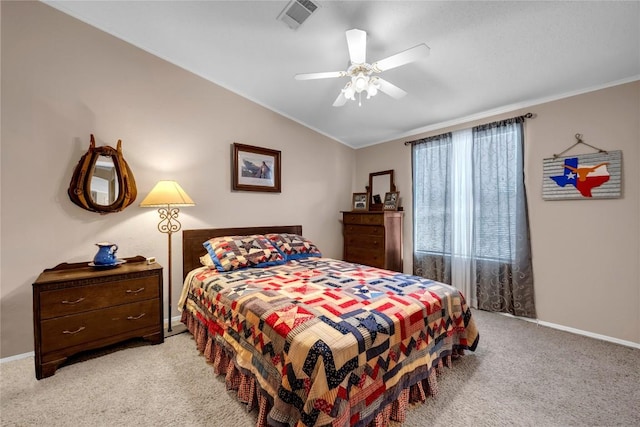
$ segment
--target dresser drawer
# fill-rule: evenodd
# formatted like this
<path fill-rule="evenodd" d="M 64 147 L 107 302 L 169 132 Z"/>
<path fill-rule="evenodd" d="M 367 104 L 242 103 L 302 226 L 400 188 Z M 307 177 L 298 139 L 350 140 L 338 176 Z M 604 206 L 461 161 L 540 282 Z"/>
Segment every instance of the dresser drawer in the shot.
<path fill-rule="evenodd" d="M 384 225 L 384 216 L 382 213 L 370 214 L 346 213 L 346 211 L 343 215 L 343 224 L 352 224 L 375 225 Z"/>
<path fill-rule="evenodd" d="M 160 313 L 157 299 L 127 304 L 43 321 L 41 327 L 42 339 L 41 337 L 42 352 L 45 353 L 97 340 L 142 328 L 157 326 Z"/>
<path fill-rule="evenodd" d="M 382 251 L 384 248 L 384 238 L 382 237 L 366 235 L 358 234 L 348 234 L 344 236 L 345 244 L 350 248 L 359 248 L 379 250 Z"/>
<path fill-rule="evenodd" d="M 344 261 L 351 262 L 366 265 L 379 268 L 384 268 L 384 253 L 380 253 L 363 250 L 353 249 L 350 248 L 345 254 Z"/>
<path fill-rule="evenodd" d="M 385 252 L 382 246 L 378 247 L 354 246 L 348 246 L 345 252 L 345 257 L 351 258 L 355 257 L 359 259 L 364 258 L 375 260 L 376 262 L 380 261 L 384 262 Z"/>
<path fill-rule="evenodd" d="M 41 319 L 47 319 L 60 316 L 64 316 L 121 304 L 149 299 L 158 298 L 159 294 L 158 280 L 156 276 L 151 276 L 111 282 L 107 282 L 93 285 L 71 287 L 48 291 L 43 291 L 40 295 L 40 311 Z"/>
<path fill-rule="evenodd" d="M 367 238 L 373 238 L 377 237 L 382 238 L 384 237 L 384 227 L 365 225 L 344 225 L 344 232 L 345 236 L 356 235 L 360 235 L 367 236 Z"/>

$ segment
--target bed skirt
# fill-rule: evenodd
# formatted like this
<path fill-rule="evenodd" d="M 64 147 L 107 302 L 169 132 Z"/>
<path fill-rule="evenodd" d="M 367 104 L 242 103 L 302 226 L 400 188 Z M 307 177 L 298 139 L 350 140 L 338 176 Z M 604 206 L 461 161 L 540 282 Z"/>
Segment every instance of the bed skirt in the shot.
<path fill-rule="evenodd" d="M 227 389 L 236 392 L 238 400 L 247 405 L 247 412 L 258 407 L 258 414 L 256 427 L 272 427 L 268 415 L 273 403 L 271 397 L 262 390 L 254 375 L 250 372 L 237 366 L 234 362 L 234 350 L 223 342 L 215 338 L 217 331 L 210 331 L 205 322 L 184 309 L 181 319 L 194 338 L 197 348 L 212 366 L 215 375 L 224 376 Z M 400 425 L 406 420 L 406 411 L 410 406 L 424 403 L 429 396 L 435 397 L 438 393 L 437 377 L 444 373 L 444 366 L 451 368 L 452 360 L 464 355 L 464 350 L 455 348 L 450 352 L 441 355 L 431 369 L 415 382 L 409 382 L 396 387 L 395 393 L 390 394 L 390 401 L 367 419 L 357 421 L 356 426 L 377 427 L 386 427 L 394 425 Z M 344 416 L 334 420 L 330 427 L 340 427 L 351 424 L 348 418 L 352 415 L 345 411 Z"/>

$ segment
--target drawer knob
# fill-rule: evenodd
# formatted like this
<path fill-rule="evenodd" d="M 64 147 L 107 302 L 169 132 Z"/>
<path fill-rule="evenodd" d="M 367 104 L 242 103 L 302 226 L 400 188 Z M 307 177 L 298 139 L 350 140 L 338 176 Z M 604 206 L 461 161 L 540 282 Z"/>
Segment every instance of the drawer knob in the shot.
<path fill-rule="evenodd" d="M 137 320 L 143 317 L 147 313 L 143 313 L 138 316 L 128 316 L 127 319 L 130 320 Z"/>
<path fill-rule="evenodd" d="M 82 326 L 77 329 L 78 330 L 72 331 L 70 331 L 66 330 L 61 333 L 66 334 L 74 335 L 80 332 L 86 328 Z"/>
<path fill-rule="evenodd" d="M 142 287 L 136 290 L 132 290 L 128 289 L 126 292 L 126 293 L 131 294 L 136 294 L 142 292 L 146 288 Z"/>
<path fill-rule="evenodd" d="M 86 298 L 82 297 L 74 301 L 63 300 L 61 303 L 64 304 L 76 304 L 84 300 Z"/>

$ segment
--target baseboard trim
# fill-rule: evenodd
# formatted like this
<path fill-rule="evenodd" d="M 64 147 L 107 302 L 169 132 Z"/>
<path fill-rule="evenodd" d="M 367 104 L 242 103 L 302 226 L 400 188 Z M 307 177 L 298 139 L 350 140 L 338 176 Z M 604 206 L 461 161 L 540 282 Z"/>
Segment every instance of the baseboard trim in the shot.
<path fill-rule="evenodd" d="M 34 357 L 35 355 L 34 350 L 30 352 L 16 355 L 3 358 L 0 359 L 0 364 L 3 363 L 24 359 L 30 357 Z"/>
<path fill-rule="evenodd" d="M 537 321 L 540 325 L 576 334 L 617 344 L 637 349 L 640 349 L 640 343 L 633 342 L 590 332 L 574 328 L 556 324 L 550 322 L 542 321 Z"/>
<path fill-rule="evenodd" d="M 533 319 L 515 316 L 509 313 L 497 313 L 505 316 L 523 320 L 543 326 L 559 330 L 600 340 L 633 348 L 640 349 L 640 343 L 637 343 L 608 336 L 590 332 L 570 327 L 536 319 Z"/>

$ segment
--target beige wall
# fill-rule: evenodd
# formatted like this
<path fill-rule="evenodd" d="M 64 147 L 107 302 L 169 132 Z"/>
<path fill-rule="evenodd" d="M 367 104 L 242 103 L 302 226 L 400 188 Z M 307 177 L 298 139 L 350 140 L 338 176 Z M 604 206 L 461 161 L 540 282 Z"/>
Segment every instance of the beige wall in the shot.
<path fill-rule="evenodd" d="M 31 285 L 41 270 L 63 262 L 89 261 L 94 255 L 96 241 L 109 240 L 120 244 L 119 256 L 153 255 L 166 267 L 166 237 L 156 231 L 157 211 L 136 206 L 159 179 L 177 179 L 198 205 L 181 211 L 183 228 L 302 223 L 306 235 L 316 242 L 327 256 L 341 258 L 342 243 L 339 211 L 349 208 L 352 191 L 363 191 L 370 172 L 393 169 L 406 211 L 405 242 L 405 271 L 411 272 L 411 150 L 402 143 L 426 134 L 355 151 L 38 2 L 1 2 L 2 26 L 1 113 L 0 358 L 33 350 Z M 538 313 L 541 320 L 640 344 L 640 227 L 640 179 L 636 165 L 640 163 L 640 83 L 636 82 L 537 106 L 480 121 L 484 122 L 532 111 L 538 118 L 527 121 L 527 184 L 529 197 Z M 615 200 L 543 202 L 541 198 L 542 159 L 571 146 L 575 132 L 583 133 L 585 141 L 606 149 L 623 151 L 625 197 Z M 73 169 L 88 146 L 90 133 L 95 133 L 99 145 L 112 145 L 122 138 L 125 157 L 133 170 L 139 190 L 138 200 L 123 212 L 101 216 L 73 206 L 66 193 Z M 230 187 L 230 145 L 235 142 L 282 150 L 283 190 L 281 194 L 231 192 Z M 180 286 L 180 235 L 174 236 L 174 302 Z"/>
<path fill-rule="evenodd" d="M 39 2 L 2 2 L 1 242 L 1 279 L 0 284 L 1 358 L 33 350 L 31 285 L 41 271 L 62 262 L 90 261 L 96 253 L 95 242 L 106 240 L 120 244 L 119 256 L 156 256 L 161 265 L 167 266 L 167 236 L 157 232 L 158 212 L 137 205 L 159 179 L 176 179 L 198 205 L 182 209 L 180 217 L 184 228 L 303 224 L 305 234 L 319 245 L 326 256 L 341 257 L 342 245 L 339 211 L 349 208 L 355 151 L 130 45 L 78 21 Z M 121 138 L 125 156 L 134 174 L 139 192 L 137 201 L 121 213 L 101 215 L 83 210 L 72 204 L 66 193 L 74 168 L 89 145 L 89 134 L 95 134 L 98 145 L 114 145 Z M 233 141 L 282 151 L 282 194 L 231 192 L 230 148 Z M 177 300 L 181 283 L 181 234 L 173 236 L 173 301 Z"/>
<path fill-rule="evenodd" d="M 531 112 L 538 116 L 526 122 L 525 176 L 528 198 L 532 245 L 537 313 L 541 321 L 634 343 L 640 343 L 640 167 L 640 82 L 636 81 L 519 110 L 508 113 L 358 150 L 356 154 L 356 191 L 363 191 L 370 172 L 393 169 L 405 209 L 405 272 L 412 272 L 411 149 L 402 142 Z M 606 150 L 621 150 L 623 157 L 623 198 L 603 200 L 542 201 L 542 161 L 573 145 L 575 133 L 581 133 L 585 142 Z M 594 152 L 585 146 L 575 148 L 567 154 Z"/>

